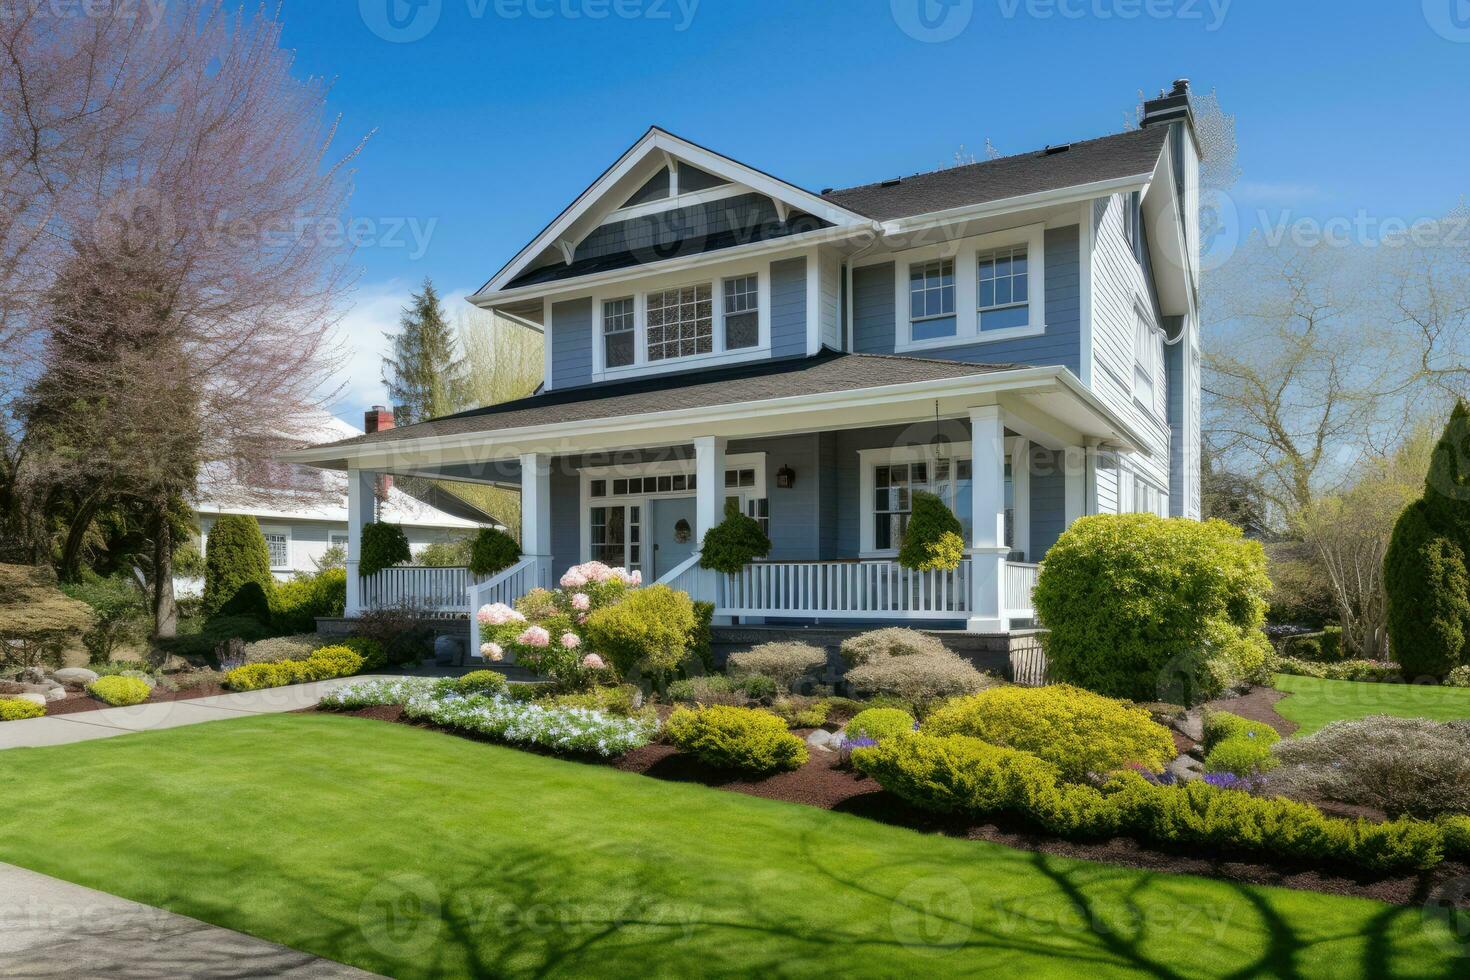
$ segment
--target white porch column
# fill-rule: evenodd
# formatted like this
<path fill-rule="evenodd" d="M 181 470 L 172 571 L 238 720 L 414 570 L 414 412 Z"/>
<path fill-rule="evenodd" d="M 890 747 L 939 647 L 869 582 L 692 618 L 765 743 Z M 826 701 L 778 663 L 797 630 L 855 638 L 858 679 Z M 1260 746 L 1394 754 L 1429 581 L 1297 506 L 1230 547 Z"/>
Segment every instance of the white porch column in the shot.
<path fill-rule="evenodd" d="M 970 409 L 972 449 L 972 533 L 971 552 L 972 586 L 971 608 L 968 628 L 970 632 L 999 633 L 1008 630 L 1004 599 L 1004 566 L 1009 549 L 1005 545 L 1005 491 L 1004 471 L 1006 451 L 1002 414 L 998 406 L 984 406 Z"/>
<path fill-rule="evenodd" d="M 523 558 L 535 557 L 544 559 L 543 564 L 549 565 L 552 556 L 551 535 L 551 456 L 543 454 L 525 454 L 520 457 L 521 469 L 521 546 Z"/>
<path fill-rule="evenodd" d="M 347 618 L 356 618 L 363 610 L 361 580 L 358 572 L 363 528 L 375 519 L 377 473 L 361 469 L 349 462 L 348 481 L 348 539 L 346 563 L 346 594 L 344 614 Z"/>
<path fill-rule="evenodd" d="M 704 436 L 695 438 L 694 443 L 696 458 L 696 512 L 697 540 L 702 544 L 704 535 L 723 520 L 725 493 L 725 455 L 727 440 L 723 437 Z"/>
<path fill-rule="evenodd" d="M 1063 454 L 1065 486 L 1064 501 L 1064 523 L 1067 528 L 1077 519 L 1086 514 L 1087 462 L 1087 451 L 1081 447 L 1067 447 Z"/>
<path fill-rule="evenodd" d="M 1023 436 L 1013 440 L 1010 457 L 1014 503 L 1013 508 L 1014 528 L 1013 532 L 1012 549 L 1023 554 L 1028 562 L 1034 561 L 1030 546 L 1030 508 L 1031 504 L 1030 489 L 1030 441 Z"/>

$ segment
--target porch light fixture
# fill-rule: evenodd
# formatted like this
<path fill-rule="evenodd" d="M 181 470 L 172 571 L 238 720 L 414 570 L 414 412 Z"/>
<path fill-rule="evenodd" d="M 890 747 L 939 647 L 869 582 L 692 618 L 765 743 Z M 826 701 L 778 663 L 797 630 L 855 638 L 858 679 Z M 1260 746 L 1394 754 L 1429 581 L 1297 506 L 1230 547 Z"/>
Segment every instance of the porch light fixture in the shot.
<path fill-rule="evenodd" d="M 794 487 L 796 475 L 794 470 L 788 465 L 783 465 L 776 473 L 776 484 L 779 489 L 790 489 Z"/>

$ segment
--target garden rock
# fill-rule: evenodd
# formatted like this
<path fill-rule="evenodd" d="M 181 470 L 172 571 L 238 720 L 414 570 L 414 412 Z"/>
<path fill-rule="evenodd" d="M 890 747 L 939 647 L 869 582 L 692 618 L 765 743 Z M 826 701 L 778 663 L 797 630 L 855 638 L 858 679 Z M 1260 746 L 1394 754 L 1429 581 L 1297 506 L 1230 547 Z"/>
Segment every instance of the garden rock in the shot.
<path fill-rule="evenodd" d="M 66 698 L 66 690 L 62 687 L 56 687 L 46 691 L 42 696 L 47 702 L 58 701 Z"/>
<path fill-rule="evenodd" d="M 1203 711 L 1196 709 L 1189 712 L 1181 719 L 1174 722 L 1174 727 L 1182 734 L 1196 742 L 1203 742 Z"/>
<path fill-rule="evenodd" d="M 169 655 L 158 668 L 159 673 L 169 674 L 189 672 L 195 669 L 193 664 L 183 657 L 176 655 Z"/>
<path fill-rule="evenodd" d="M 836 751 L 843 739 L 839 734 L 828 732 L 823 729 L 817 729 L 807 736 L 806 742 L 809 747 L 823 751 Z"/>
<path fill-rule="evenodd" d="M 52 675 L 53 679 L 64 685 L 82 687 L 98 679 L 98 674 L 90 669 L 79 667 L 68 667 L 56 670 Z"/>
<path fill-rule="evenodd" d="M 44 707 L 47 702 L 46 696 L 40 694 L 28 692 L 15 695 L 15 699 L 24 700 Z"/>
<path fill-rule="evenodd" d="M 48 680 L 37 683 L 24 683 L 19 685 L 22 693 L 32 693 L 44 695 L 48 695 L 50 691 L 57 690 L 64 691 L 63 685 L 52 681 Z"/>
<path fill-rule="evenodd" d="M 1199 778 L 1204 775 L 1204 767 L 1200 761 L 1188 755 L 1181 755 L 1166 766 L 1166 770 L 1182 781 Z"/>
<path fill-rule="evenodd" d="M 22 683 L 37 684 L 41 683 L 48 679 L 44 668 L 34 666 L 26 668 L 19 673 L 18 678 Z"/>

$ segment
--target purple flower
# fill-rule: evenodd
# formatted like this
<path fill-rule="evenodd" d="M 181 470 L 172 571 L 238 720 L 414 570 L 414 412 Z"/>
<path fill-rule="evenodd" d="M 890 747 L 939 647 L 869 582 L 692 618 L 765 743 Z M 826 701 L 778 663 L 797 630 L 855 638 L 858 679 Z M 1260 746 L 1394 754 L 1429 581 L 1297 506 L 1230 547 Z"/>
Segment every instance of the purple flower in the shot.
<path fill-rule="evenodd" d="M 1217 772 L 1215 773 L 1208 773 L 1203 777 L 1206 783 L 1217 788 L 1249 792 L 1252 787 L 1251 781 L 1228 772 Z"/>

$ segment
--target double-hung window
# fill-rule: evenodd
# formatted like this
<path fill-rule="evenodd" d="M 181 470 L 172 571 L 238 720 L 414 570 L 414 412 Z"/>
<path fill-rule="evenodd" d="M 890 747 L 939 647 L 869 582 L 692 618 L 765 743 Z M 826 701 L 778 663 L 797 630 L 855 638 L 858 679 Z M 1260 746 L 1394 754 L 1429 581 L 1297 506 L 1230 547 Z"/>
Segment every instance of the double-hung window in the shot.
<path fill-rule="evenodd" d="M 268 549 L 271 568 L 278 569 L 290 567 L 288 536 L 283 533 L 265 532 L 264 536 Z"/>
<path fill-rule="evenodd" d="M 723 291 L 724 340 L 726 351 L 755 347 L 759 342 L 759 300 L 758 277 L 751 275 L 724 280 Z"/>
<path fill-rule="evenodd" d="M 1028 250 L 1026 244 L 977 253 L 978 327 L 980 331 L 1027 327 L 1030 323 L 1030 292 Z"/>
<path fill-rule="evenodd" d="M 955 336 L 957 329 L 955 310 L 955 269 L 953 259 L 937 259 L 911 265 L 909 271 L 910 337 L 914 342 Z"/>
<path fill-rule="evenodd" d="M 973 540 L 973 463 L 967 458 L 933 457 L 921 461 L 880 463 L 873 468 L 873 527 L 872 548 L 876 551 L 891 551 L 900 547 L 912 509 L 913 494 L 920 491 L 934 493 L 956 516 L 962 525 L 962 535 L 967 543 Z M 1005 542 L 1009 547 L 1013 542 L 1014 492 L 1010 464 L 1005 464 Z"/>
<path fill-rule="evenodd" d="M 650 293 L 647 298 L 647 360 L 654 361 L 711 353 L 714 348 L 712 287 L 709 282 Z"/>
<path fill-rule="evenodd" d="M 1133 391 L 1135 400 L 1151 410 L 1154 405 L 1155 381 L 1158 359 L 1161 355 L 1159 348 L 1160 342 L 1146 316 L 1141 311 L 1135 310 L 1135 326 L 1134 349 L 1135 357 Z"/>
<path fill-rule="evenodd" d="M 634 298 L 628 297 L 603 302 L 604 359 L 606 367 L 619 367 L 634 364 L 636 327 L 635 304 Z"/>

